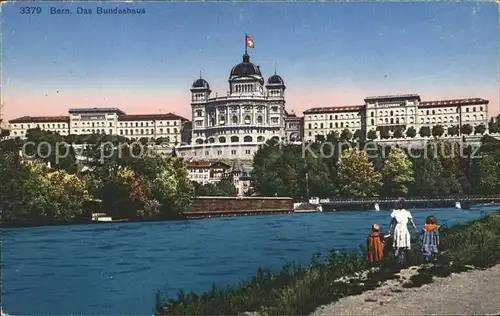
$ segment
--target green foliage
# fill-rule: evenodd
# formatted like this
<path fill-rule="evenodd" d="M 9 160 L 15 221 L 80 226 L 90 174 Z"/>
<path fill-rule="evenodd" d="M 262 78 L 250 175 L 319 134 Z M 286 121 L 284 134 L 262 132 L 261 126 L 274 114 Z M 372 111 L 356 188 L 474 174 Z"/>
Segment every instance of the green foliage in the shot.
<path fill-rule="evenodd" d="M 426 126 L 422 126 L 420 129 L 419 134 L 421 137 L 427 137 L 431 136 L 431 131 L 430 127 Z"/>
<path fill-rule="evenodd" d="M 198 183 L 193 181 L 193 185 L 195 192 L 195 196 L 224 196 L 233 197 L 237 195 L 237 191 L 236 188 L 232 182 L 228 180 L 222 180 L 215 183 L 209 183 L 202 185 Z"/>
<path fill-rule="evenodd" d="M 394 131 L 393 136 L 395 138 L 402 138 L 404 137 L 403 130 L 401 127 L 397 127 Z"/>
<path fill-rule="evenodd" d="M 495 118 L 491 118 L 489 123 L 488 125 L 488 129 L 490 133 L 500 133 L 500 115 L 499 115 Z"/>
<path fill-rule="evenodd" d="M 416 137 L 417 133 L 417 132 L 414 127 L 409 127 L 406 132 L 406 136 L 410 138 L 412 138 Z"/>
<path fill-rule="evenodd" d="M 366 151 L 355 149 L 348 149 L 342 153 L 337 172 L 337 179 L 340 191 L 344 196 L 353 197 L 357 197 L 378 196 L 379 191 L 381 184 L 381 175 L 375 169 L 372 163 L 368 159 Z"/>
<path fill-rule="evenodd" d="M 357 140 L 362 141 L 364 140 L 364 135 L 362 131 L 363 130 L 358 129 L 354 132 L 353 136 L 353 140 Z"/>
<path fill-rule="evenodd" d="M 469 135 L 473 132 L 473 127 L 469 124 L 465 124 L 461 126 L 460 130 L 462 134 Z"/>
<path fill-rule="evenodd" d="M 50 169 L 41 162 L 36 161 L 23 163 L 19 155 L 11 152 L 0 151 L 0 173 L 2 177 L 0 208 L 2 212 L 2 225 L 9 226 L 44 225 L 62 224 L 81 221 L 85 217 L 84 210 L 84 204 L 92 198 L 87 190 L 85 182 L 76 176 L 61 170 Z"/>
<path fill-rule="evenodd" d="M 390 131 L 389 127 L 385 126 L 383 126 L 379 128 L 380 138 L 383 139 L 389 139 L 390 137 Z"/>
<path fill-rule="evenodd" d="M 376 131 L 372 129 L 373 130 L 368 131 L 367 136 L 368 139 L 371 140 L 375 140 L 377 137 L 377 133 Z"/>
<path fill-rule="evenodd" d="M 46 132 L 35 129 L 28 132 L 27 141 L 33 142 L 35 146 L 27 147 L 25 155 L 34 156 L 34 150 L 38 144 L 49 144 L 40 147 L 38 154 L 46 157 L 27 165 L 22 163 L 18 152 L 23 143 L 18 139 L 2 141 L 0 145 L 2 159 L 1 176 L 8 179 L 2 187 L 2 197 L 9 197 L 3 202 L 4 220 L 8 225 L 18 226 L 29 225 L 43 225 L 78 222 L 90 219 L 90 214 L 85 213 L 84 204 L 92 195 L 102 200 L 102 210 L 115 219 L 170 219 L 182 217 L 183 212 L 190 206 L 194 192 L 194 188 L 189 180 L 187 171 L 181 159 L 174 157 L 165 159 L 148 149 L 141 153 L 138 146 L 132 147 L 129 140 L 117 135 L 90 135 L 83 137 L 79 135 L 70 135 L 64 138 L 56 133 Z M 81 153 L 89 158 L 84 164 L 91 171 L 69 174 L 76 172 L 74 151 L 69 151 L 67 157 L 60 159 L 58 165 L 55 151 L 50 147 L 57 144 L 72 149 L 63 142 L 70 143 L 85 142 L 86 146 Z M 50 161 L 52 169 L 43 166 Z"/>
<path fill-rule="evenodd" d="M 432 136 L 437 137 L 441 137 L 444 133 L 445 131 L 443 126 L 441 125 L 436 125 L 432 127 Z"/>
<path fill-rule="evenodd" d="M 455 136 L 459 135 L 460 130 L 458 125 L 456 125 L 448 127 L 447 132 L 447 134 L 451 136 Z"/>
<path fill-rule="evenodd" d="M 253 164 L 253 169 L 251 182 L 253 188 L 263 196 L 288 196 L 298 200 L 304 200 L 307 196 L 307 190 L 309 187 L 309 196 L 327 197 L 331 196 L 334 190 L 332 181 L 328 167 L 319 152 L 319 146 L 310 146 L 312 154 L 306 151 L 303 155 L 301 146 L 293 145 L 281 145 L 269 142 L 254 155 Z M 328 137 L 336 137 L 333 134 Z"/>
<path fill-rule="evenodd" d="M 388 258 L 377 269 L 366 265 L 364 251 L 358 252 L 342 253 L 332 250 L 323 261 L 318 253 L 313 256 L 309 265 L 301 267 L 291 262 L 286 265 L 277 274 L 260 269 L 252 280 L 241 283 L 235 287 L 219 288 L 214 284 L 210 290 L 202 294 L 179 292 L 176 299 L 171 299 L 166 302 L 157 292 L 157 315 L 235 315 L 247 312 L 255 312 L 266 315 L 303 315 L 310 314 L 320 306 L 350 295 L 356 295 L 375 288 L 385 281 L 395 278 L 395 274 L 408 265 L 415 265 L 419 263 L 418 245 L 413 246 L 405 265 L 397 265 Z M 467 271 L 467 265 L 473 265 L 480 268 L 488 267 L 500 262 L 500 215 L 496 214 L 468 224 L 459 224 L 449 228 L 440 228 L 441 238 L 440 254 L 437 261 L 432 265 L 423 265 L 420 270 L 420 275 L 413 277 L 404 287 L 416 287 L 430 282 L 433 276 L 446 276 L 453 272 Z"/>
<path fill-rule="evenodd" d="M 350 130 L 346 128 L 346 129 L 343 130 L 340 136 L 341 141 L 348 141 L 352 139 L 353 135 Z"/>
<path fill-rule="evenodd" d="M 388 159 L 386 160 L 382 170 L 384 189 L 385 196 L 406 196 L 408 193 L 408 185 L 414 182 L 412 163 L 405 152 L 399 149 L 392 149 L 389 154 Z"/>
<path fill-rule="evenodd" d="M 486 126 L 484 124 L 481 124 L 477 125 L 474 129 L 474 134 L 484 134 L 486 131 Z"/>

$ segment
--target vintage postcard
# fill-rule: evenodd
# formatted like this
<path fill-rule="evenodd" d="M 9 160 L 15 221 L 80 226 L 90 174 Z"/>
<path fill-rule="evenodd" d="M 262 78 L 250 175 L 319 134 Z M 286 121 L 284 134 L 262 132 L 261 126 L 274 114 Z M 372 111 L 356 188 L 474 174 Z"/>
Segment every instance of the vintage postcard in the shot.
<path fill-rule="evenodd" d="M 500 11 L 498 2 L 349 2 L 109 1 L 99 2 L 1 1 L 0 190 L 2 315 L 87 315 L 272 314 L 405 314 L 492 314 L 500 312 L 499 266 L 500 206 Z M 415 299 L 402 300 L 399 293 L 452 273 L 464 272 L 456 279 L 445 279 L 446 286 L 435 283 L 410 295 Z M 464 267 L 494 267 L 489 270 L 466 272 Z M 387 295 L 386 280 L 396 289 Z M 481 299 L 482 304 L 470 303 L 468 298 Z M 340 298 L 357 294 L 351 302 Z"/>

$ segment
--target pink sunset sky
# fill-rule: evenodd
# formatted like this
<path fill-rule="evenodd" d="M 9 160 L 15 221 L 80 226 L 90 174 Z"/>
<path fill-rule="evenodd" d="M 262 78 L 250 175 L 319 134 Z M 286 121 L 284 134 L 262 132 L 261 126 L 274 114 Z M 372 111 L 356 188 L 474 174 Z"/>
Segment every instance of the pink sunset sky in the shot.
<path fill-rule="evenodd" d="M 75 10 L 81 3 L 65 2 L 57 4 L 58 8 L 74 10 L 75 15 L 53 16 L 47 13 L 54 4 L 39 3 L 45 13 L 27 17 L 19 14 L 21 3 L 8 3 L 2 6 L 2 99 L 4 119 L 9 120 L 23 116 L 45 116 L 68 115 L 68 108 L 99 107 L 117 107 L 129 114 L 173 112 L 191 120 L 189 87 L 201 74 L 210 84 L 214 94 L 225 95 L 228 88 L 227 80 L 232 67 L 240 62 L 244 49 L 244 34 L 249 33 L 255 42 L 255 48 L 248 50 L 252 61 L 260 66 L 266 80 L 276 70 L 286 83 L 286 108 L 300 115 L 310 107 L 360 105 L 369 96 L 416 93 L 425 101 L 467 98 L 481 98 L 489 100 L 489 117 L 500 113 L 499 12 L 496 3 L 200 3 L 108 3 L 101 6 L 125 6 L 146 8 L 146 14 L 137 16 L 79 16 Z M 85 3 L 86 8 L 95 8 L 96 2 Z"/>
<path fill-rule="evenodd" d="M 56 84 L 52 89 L 43 90 L 33 89 L 11 89 L 4 90 L 4 115 L 6 120 L 24 116 L 49 116 L 68 115 L 68 108 L 91 107 L 117 107 L 130 114 L 157 113 L 164 113 L 171 112 L 187 118 L 191 118 L 189 82 L 185 88 L 171 91 L 151 90 L 136 90 L 133 85 L 123 87 L 117 91 L 117 87 L 109 90 L 101 89 L 82 91 L 82 89 L 72 89 L 67 87 L 58 89 Z M 500 111 L 500 102 L 499 93 L 492 87 L 474 87 L 464 88 L 442 87 L 410 88 L 395 84 L 380 86 L 375 85 L 362 88 L 347 84 L 322 87 L 287 86 L 286 95 L 286 109 L 292 111 L 301 116 L 303 111 L 312 107 L 325 106 L 357 105 L 362 104 L 365 97 L 377 95 L 416 93 L 420 95 L 423 101 L 440 100 L 477 97 L 489 100 L 489 117 L 498 115 Z M 213 88 L 213 94 L 225 95 L 226 89 L 222 86 Z"/>

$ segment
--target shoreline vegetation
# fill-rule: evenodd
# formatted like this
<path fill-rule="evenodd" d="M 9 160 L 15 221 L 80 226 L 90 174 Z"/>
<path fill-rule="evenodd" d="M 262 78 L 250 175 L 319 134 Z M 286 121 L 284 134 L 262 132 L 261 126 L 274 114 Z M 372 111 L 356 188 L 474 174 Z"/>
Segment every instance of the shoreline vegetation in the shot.
<path fill-rule="evenodd" d="M 182 158 L 176 157 L 175 152 L 169 157 L 131 145 L 132 140 L 116 135 L 64 135 L 32 128 L 26 135 L 26 139 L 13 138 L 0 141 L 0 174 L 2 181 L 0 188 L 1 227 L 21 227 L 69 224 L 87 222 L 91 217 L 87 205 L 89 201 L 102 200 L 98 213 L 104 213 L 116 220 L 140 221 L 151 220 L 182 220 L 194 197 L 208 194 L 216 196 L 236 196 L 236 190 L 230 181 L 204 186 L 192 182 Z M 466 195 L 497 195 L 500 191 L 500 141 L 485 134 L 479 149 L 475 151 L 469 143 L 451 142 L 437 138 L 427 143 L 426 147 L 414 150 L 386 147 L 375 144 L 370 152 L 362 149 L 367 141 L 344 134 L 329 133 L 326 137 L 318 136 L 314 142 L 304 145 L 308 148 L 304 154 L 302 146 L 276 143 L 270 140 L 255 154 L 249 195 L 290 197 L 299 202 L 307 201 L 309 197 L 332 198 L 461 196 Z M 75 149 L 68 144 L 86 142 L 77 157 Z M 115 151 L 113 146 L 125 145 L 121 151 Z M 149 139 L 139 139 L 139 143 L 146 143 Z M 23 147 L 28 141 L 32 146 Z M 57 153 L 67 153 L 63 157 Z"/>
<path fill-rule="evenodd" d="M 443 277 L 475 269 L 485 269 L 500 263 L 500 209 L 497 212 L 473 221 L 441 228 L 441 241 L 440 254 L 436 260 L 428 264 L 421 264 L 418 239 L 414 241 L 406 263 L 402 265 L 398 265 L 389 259 L 385 259 L 379 266 L 373 267 L 367 265 L 365 257 L 365 249 L 361 246 L 359 251 L 343 253 L 332 250 L 324 260 L 319 253 L 313 256 L 308 266 L 299 266 L 294 263 L 288 263 L 277 274 L 259 268 L 256 276 L 248 282 L 243 282 L 233 287 L 218 287 L 214 284 L 210 290 L 202 294 L 179 292 L 176 299 L 165 300 L 160 290 L 156 293 L 156 315 L 240 315 L 244 314 L 279 315 L 303 315 L 313 313 L 320 307 L 348 296 L 360 294 L 377 288 L 385 281 L 399 278 L 398 274 L 401 270 L 413 266 L 418 266 L 418 272 L 403 284 L 403 288 L 413 288 L 434 282 L 432 277 Z"/>

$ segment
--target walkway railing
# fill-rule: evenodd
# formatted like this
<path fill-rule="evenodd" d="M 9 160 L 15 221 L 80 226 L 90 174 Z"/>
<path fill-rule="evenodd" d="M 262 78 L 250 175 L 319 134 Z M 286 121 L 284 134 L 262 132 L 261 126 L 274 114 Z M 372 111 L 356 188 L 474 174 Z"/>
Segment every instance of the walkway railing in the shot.
<path fill-rule="evenodd" d="M 465 202 L 500 202 L 500 195 L 496 196 L 443 196 L 439 197 L 433 196 L 424 196 L 404 198 L 404 201 L 408 203 L 415 202 L 438 202 L 442 201 Z M 340 199 L 336 198 L 324 199 L 320 199 L 320 204 L 353 204 L 376 203 L 384 203 L 397 202 L 401 198 L 377 197 L 362 197 L 360 198 L 344 198 Z"/>

